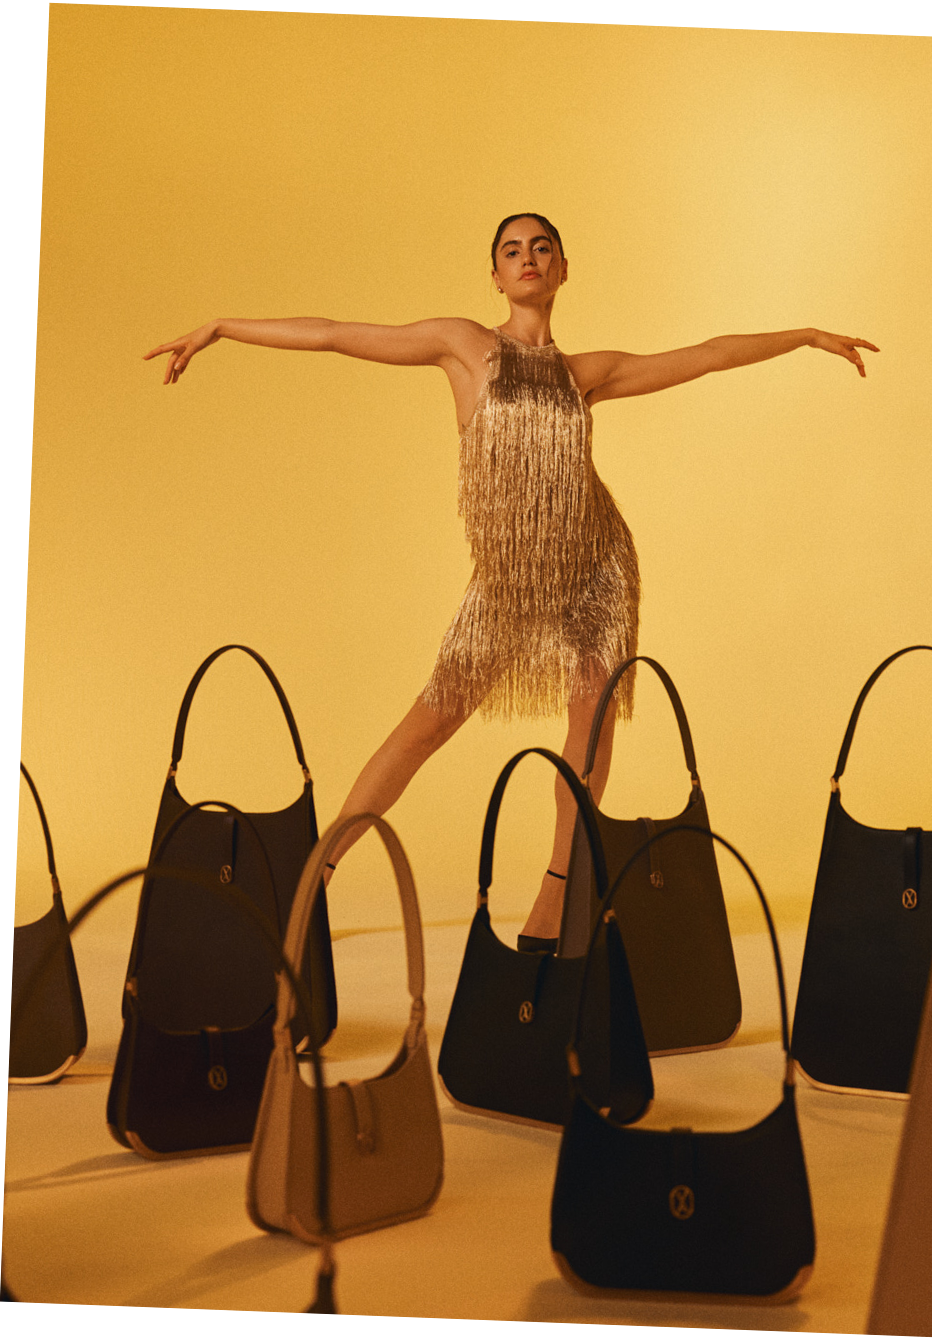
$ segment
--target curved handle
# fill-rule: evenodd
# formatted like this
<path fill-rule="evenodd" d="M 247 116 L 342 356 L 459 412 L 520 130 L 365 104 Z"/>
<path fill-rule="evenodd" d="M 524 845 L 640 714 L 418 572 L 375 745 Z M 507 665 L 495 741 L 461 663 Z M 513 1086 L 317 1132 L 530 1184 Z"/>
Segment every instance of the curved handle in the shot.
<path fill-rule="evenodd" d="M 647 656 L 633 656 L 615 669 L 603 688 L 592 723 L 583 773 L 583 781 L 587 779 L 594 765 L 601 732 L 609 702 L 620 679 L 629 668 L 638 662 L 646 663 L 656 672 L 668 694 L 677 720 L 686 762 L 694 785 L 699 785 L 694 748 L 687 719 L 680 697 L 668 673 L 658 662 Z"/>
<path fill-rule="evenodd" d="M 503 768 L 496 782 L 488 805 L 482 838 L 479 872 L 479 904 L 487 904 L 489 888 L 491 884 L 494 842 L 498 816 L 505 787 L 519 761 L 530 754 L 538 754 L 555 766 L 571 790 L 583 821 L 592 857 L 594 875 L 599 899 L 603 898 L 609 884 L 604 854 L 590 794 L 563 758 L 546 748 L 532 747 L 519 752 Z"/>
<path fill-rule="evenodd" d="M 767 900 L 757 878 L 749 864 L 737 849 L 727 840 L 708 828 L 698 825 L 680 824 L 656 833 L 636 849 L 622 868 L 605 898 L 591 933 L 572 1046 L 575 1051 L 578 1041 L 582 1001 L 594 946 L 601 926 L 615 919 L 613 903 L 622 883 L 639 858 L 656 844 L 682 832 L 691 832 L 708 836 L 728 849 L 735 857 L 751 879 L 765 916 L 774 958 L 780 1003 L 782 1043 L 787 1060 L 786 1083 L 793 1084 L 793 1068 L 791 1064 L 788 1011 L 782 962 L 774 924 Z"/>
<path fill-rule="evenodd" d="M 177 720 L 173 743 L 170 775 L 174 774 L 182 754 L 187 720 L 194 695 L 206 671 L 219 656 L 230 650 L 238 649 L 251 656 L 264 672 L 277 696 L 290 731 L 297 758 L 307 782 L 311 780 L 304 756 L 302 744 L 295 719 L 285 694 L 276 676 L 264 658 L 251 648 L 242 644 L 227 644 L 217 649 L 204 660 L 193 676 L 185 692 Z"/>
<path fill-rule="evenodd" d="M 402 908 L 406 948 L 408 989 L 413 1001 L 408 1037 L 411 1046 L 424 1018 L 423 995 L 425 974 L 422 930 L 418 902 L 410 865 L 396 833 L 383 818 L 369 812 L 335 820 L 321 837 L 308 857 L 298 883 L 284 942 L 284 954 L 295 972 L 299 971 L 313 911 L 328 860 L 344 836 L 354 828 L 364 824 L 375 828 L 387 850 L 395 876 Z M 276 1030 L 287 1029 L 294 1014 L 295 1002 L 290 978 L 279 979 Z"/>
<path fill-rule="evenodd" d="M 51 835 L 44 809 L 37 789 L 29 773 L 21 760 L 20 770 L 29 787 L 37 808 L 43 831 L 46 848 L 49 873 L 52 880 L 53 894 L 60 894 Z"/>
<path fill-rule="evenodd" d="M 865 683 L 859 695 L 851 715 L 843 741 L 832 780 L 836 785 L 845 768 L 856 726 L 864 701 L 874 684 L 887 667 L 903 655 L 916 650 L 932 650 L 932 646 L 923 643 L 903 648 L 891 655 L 878 666 Z"/>
<path fill-rule="evenodd" d="M 252 835 L 259 849 L 271 892 L 271 902 L 280 939 L 282 932 L 274 876 L 266 847 L 250 816 L 228 802 L 217 800 L 205 800 L 188 806 L 183 812 L 174 819 L 162 835 L 150 858 L 150 865 L 156 864 L 171 837 L 195 814 L 212 807 L 233 815 L 244 824 Z M 146 881 L 140 898 L 144 897 L 149 881 Z"/>

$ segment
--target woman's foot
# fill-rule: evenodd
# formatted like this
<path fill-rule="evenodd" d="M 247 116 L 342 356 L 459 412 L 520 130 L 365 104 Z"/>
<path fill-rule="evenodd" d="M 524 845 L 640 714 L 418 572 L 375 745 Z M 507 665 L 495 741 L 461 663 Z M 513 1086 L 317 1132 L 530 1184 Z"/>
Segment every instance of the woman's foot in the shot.
<path fill-rule="evenodd" d="M 558 939 L 561 924 L 566 875 L 548 868 L 543 880 L 540 891 L 521 934 L 522 939 L 526 938 L 556 943 Z"/>

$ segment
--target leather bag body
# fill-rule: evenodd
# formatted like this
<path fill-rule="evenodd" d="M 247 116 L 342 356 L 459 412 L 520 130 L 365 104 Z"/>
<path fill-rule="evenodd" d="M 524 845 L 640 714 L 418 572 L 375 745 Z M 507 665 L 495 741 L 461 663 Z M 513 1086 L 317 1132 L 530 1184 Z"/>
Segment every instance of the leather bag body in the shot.
<path fill-rule="evenodd" d="M 737 1131 L 650 1130 L 620 1126 L 593 1104 L 583 1057 L 570 1053 L 575 1096 L 560 1150 L 551 1209 L 551 1245 L 559 1272 L 580 1292 L 622 1294 L 737 1295 L 775 1301 L 795 1297 L 813 1269 L 815 1237 L 807 1173 L 797 1120 L 784 983 L 776 935 L 762 891 L 749 867 L 731 846 L 713 834 L 737 856 L 755 884 L 767 921 L 776 963 L 786 1067 L 781 1101 L 760 1123 Z M 672 838 L 672 830 L 648 840 L 659 845 Z M 612 917 L 610 897 L 604 914 L 607 930 Z M 624 874 L 616 888 L 616 900 L 623 897 Z M 601 932 L 598 924 L 592 936 L 595 945 Z"/>
<path fill-rule="evenodd" d="M 251 1142 L 272 1044 L 276 959 L 268 946 L 282 943 L 271 866 L 261 841 L 248 816 L 223 802 L 201 802 L 184 810 L 155 846 L 144 880 L 123 1003 L 123 1028 L 107 1101 L 107 1122 L 114 1139 L 147 1158 L 157 1159 L 244 1150 Z M 186 830 L 197 825 L 204 811 L 211 815 L 210 843 L 198 846 L 202 867 L 191 866 Z M 226 895 L 234 882 L 249 911 Z M 256 919 L 264 925 L 265 936 L 256 935 Z"/>
<path fill-rule="evenodd" d="M 472 923 L 438 1061 L 439 1078 L 451 1102 L 465 1110 L 560 1130 L 569 1114 L 571 1094 L 565 1054 L 576 1018 L 585 957 L 568 958 L 549 953 L 524 953 L 500 942 L 491 925 L 488 904 L 496 823 L 507 781 L 519 761 L 529 754 L 540 754 L 560 772 L 576 799 L 600 888 L 606 890 L 604 863 L 589 796 L 567 763 L 548 749 L 526 749 L 512 758 L 497 779 L 486 815 L 480 860 L 478 906 Z M 621 1121 L 634 1121 L 648 1108 L 653 1092 L 651 1072 L 621 936 L 609 946 L 600 946 L 598 967 L 585 1014 L 581 1047 L 593 1055 L 603 1104 L 609 1103 Z M 609 1047 L 608 1020 L 610 1009 L 616 1013 L 616 1027 Z"/>
<path fill-rule="evenodd" d="M 932 647 L 914 646 L 897 651 L 878 666 L 863 687 L 851 715 L 835 768 L 807 933 L 793 1028 L 793 1048 L 797 1064 L 807 1079 L 816 1086 L 846 1092 L 906 1097 L 932 956 L 932 833 L 915 826 L 893 831 L 860 824 L 843 808 L 839 786 L 863 703 L 877 679 L 899 656 Z"/>
<path fill-rule="evenodd" d="M 309 1243 L 332 1241 L 420 1216 L 428 1211 L 440 1192 L 443 1174 L 443 1144 L 425 1028 L 423 942 L 418 904 L 409 864 L 396 834 L 384 820 L 368 814 L 337 820 L 323 836 L 308 861 L 298 887 L 285 940 L 285 957 L 294 968 L 300 961 L 326 863 L 350 829 L 370 822 L 382 838 L 393 866 L 402 905 L 411 1007 L 409 1022 L 397 1055 L 383 1072 L 358 1082 L 338 1084 L 324 1088 L 326 1130 L 329 1227 L 321 1224 L 319 1146 L 320 1096 L 310 1078 L 305 1079 L 306 1059 L 293 1040 L 294 992 L 285 977 L 279 979 L 273 1053 L 270 1061 L 249 1164 L 246 1206 L 255 1225 L 266 1230 L 283 1230 Z"/>
<path fill-rule="evenodd" d="M 685 837 L 644 848 L 651 835 L 685 825 L 708 830 L 708 810 L 699 778 L 690 730 L 679 694 L 665 669 L 648 657 L 632 657 L 616 669 L 604 687 L 592 725 L 583 777 L 585 785 L 594 765 L 604 717 L 619 679 L 640 660 L 657 672 L 674 709 L 692 785 L 684 811 L 669 819 L 615 819 L 593 806 L 611 883 L 636 849 L 643 849 L 615 909 L 629 963 L 646 1043 L 651 1056 L 724 1046 L 735 1034 L 741 1021 L 741 998 L 726 910 L 713 841 Z M 559 953 L 583 955 L 601 903 L 582 826 L 577 823 L 569 867 Z"/>
<path fill-rule="evenodd" d="M 52 905 L 44 915 L 31 923 L 14 927 L 13 946 L 9 1082 L 15 1084 L 48 1084 L 61 1078 L 83 1054 L 87 1043 L 87 1024 L 59 881 L 57 875 L 51 834 L 37 788 L 22 762 L 19 767 L 35 802 L 44 835 L 51 886 Z M 40 964 L 44 964 L 40 977 L 32 980 Z"/>

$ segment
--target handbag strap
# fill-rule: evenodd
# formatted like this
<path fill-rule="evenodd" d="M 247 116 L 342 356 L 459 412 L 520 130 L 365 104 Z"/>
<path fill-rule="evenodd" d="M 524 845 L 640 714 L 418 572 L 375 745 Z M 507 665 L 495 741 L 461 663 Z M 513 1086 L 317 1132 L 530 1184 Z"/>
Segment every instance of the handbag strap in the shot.
<path fill-rule="evenodd" d="M 214 651 L 200 665 L 191 680 L 185 692 L 179 712 L 175 730 L 169 776 L 174 776 L 182 754 L 187 720 L 196 690 L 210 665 L 224 653 L 233 650 L 242 650 L 258 664 L 265 674 L 277 696 L 290 731 L 297 758 L 307 783 L 311 778 L 305 760 L 303 748 L 294 715 L 283 689 L 271 668 L 261 655 L 251 648 L 242 644 L 227 644 Z"/>
<path fill-rule="evenodd" d="M 792 1087 L 796 1081 L 790 1047 L 789 1019 L 782 961 L 774 923 L 767 899 L 754 872 L 742 854 L 727 840 L 715 832 L 703 826 L 686 824 L 678 824 L 654 834 L 632 853 L 603 899 L 601 909 L 591 933 L 570 1053 L 570 1063 L 572 1074 L 579 1075 L 578 1046 L 582 1014 L 582 1003 L 592 959 L 592 951 L 602 927 L 616 920 L 613 904 L 626 876 L 646 851 L 677 833 L 690 832 L 709 837 L 729 850 L 746 872 L 755 889 L 765 917 L 774 959 L 780 1005 L 782 1046 L 786 1059 L 785 1084 Z"/>
<path fill-rule="evenodd" d="M 44 836 L 47 855 L 48 868 L 51 879 L 53 895 L 53 901 L 62 897 L 56 869 L 52 840 L 49 827 L 43 806 L 38 791 L 32 778 L 22 761 L 20 761 L 20 770 L 27 783 L 37 808 Z"/>
<path fill-rule="evenodd" d="M 859 716 L 866 697 L 877 680 L 889 665 L 905 654 L 918 650 L 932 650 L 932 646 L 924 644 L 918 644 L 900 649 L 891 655 L 876 668 L 864 685 L 859 695 L 849 720 L 832 780 L 832 789 L 837 790 L 839 780 L 844 771 Z"/>
<path fill-rule="evenodd" d="M 284 955 L 295 972 L 299 971 L 315 903 L 323 884 L 324 871 L 331 856 L 343 838 L 355 828 L 364 825 L 374 827 L 381 838 L 393 867 L 402 909 L 407 961 L 407 982 L 412 1004 L 406 1042 L 412 1048 L 423 1025 L 425 1014 L 423 997 L 425 974 L 422 930 L 419 907 L 411 868 L 400 841 L 392 828 L 382 817 L 369 813 L 361 813 L 335 820 L 321 837 L 308 857 L 297 886 L 284 942 Z M 279 981 L 276 1027 L 277 1033 L 287 1030 L 294 1015 L 295 999 L 290 977 L 280 976 Z"/>
<path fill-rule="evenodd" d="M 583 822 L 591 853 L 598 897 L 603 899 L 608 886 L 608 879 L 604 853 L 596 822 L 592 798 L 571 767 L 563 758 L 546 748 L 532 747 L 518 752 L 503 768 L 495 784 L 488 806 L 483 831 L 480 856 L 478 906 L 485 906 L 488 902 L 488 893 L 492 880 L 494 841 L 498 817 L 506 785 L 517 764 L 527 755 L 537 754 L 549 761 L 560 773 L 573 795 Z"/>
<path fill-rule="evenodd" d="M 647 656 L 634 656 L 625 661 L 615 669 L 604 686 L 599 699 L 591 727 L 582 779 L 585 784 L 594 766 L 602 728 L 610 700 L 619 681 L 630 668 L 638 662 L 646 663 L 657 673 L 671 701 L 679 730 L 686 762 L 694 787 L 700 786 L 691 732 L 679 694 L 668 673 L 659 663 Z"/>

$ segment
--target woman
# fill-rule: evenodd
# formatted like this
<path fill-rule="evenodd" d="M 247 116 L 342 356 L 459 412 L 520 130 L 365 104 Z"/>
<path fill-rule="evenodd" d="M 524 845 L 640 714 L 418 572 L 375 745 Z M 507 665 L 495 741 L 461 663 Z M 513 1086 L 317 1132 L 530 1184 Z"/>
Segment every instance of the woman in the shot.
<path fill-rule="evenodd" d="M 395 327 L 313 318 L 270 320 L 218 319 L 145 355 L 169 354 L 164 383 L 175 384 L 195 354 L 222 338 L 279 348 L 337 352 L 381 363 L 439 366 L 449 378 L 460 427 L 460 505 L 475 563 L 473 578 L 442 645 L 432 677 L 406 716 L 363 768 L 340 813 L 383 813 L 397 800 L 417 770 L 480 705 L 486 714 L 532 714 L 566 709 L 569 723 L 563 757 L 579 773 L 598 696 L 614 665 L 636 652 L 639 590 L 637 559 L 629 531 L 591 463 L 591 406 L 603 400 L 653 392 L 717 371 L 759 362 L 806 345 L 845 357 L 865 376 L 859 349 L 878 350 L 869 342 L 812 329 L 714 338 L 698 345 L 647 356 L 611 351 L 563 355 L 550 339 L 553 302 L 569 271 L 558 231 L 543 215 L 525 212 L 502 220 L 492 244 L 492 279 L 509 304 L 509 319 L 493 330 L 466 318 L 439 318 Z M 556 947 L 576 808 L 566 784 L 556 779 L 557 820 L 551 860 L 518 946 L 531 951 Z M 597 804 L 606 784 L 612 751 L 614 702 L 589 781 Z M 621 710 L 630 717 L 633 683 L 622 688 Z"/>

